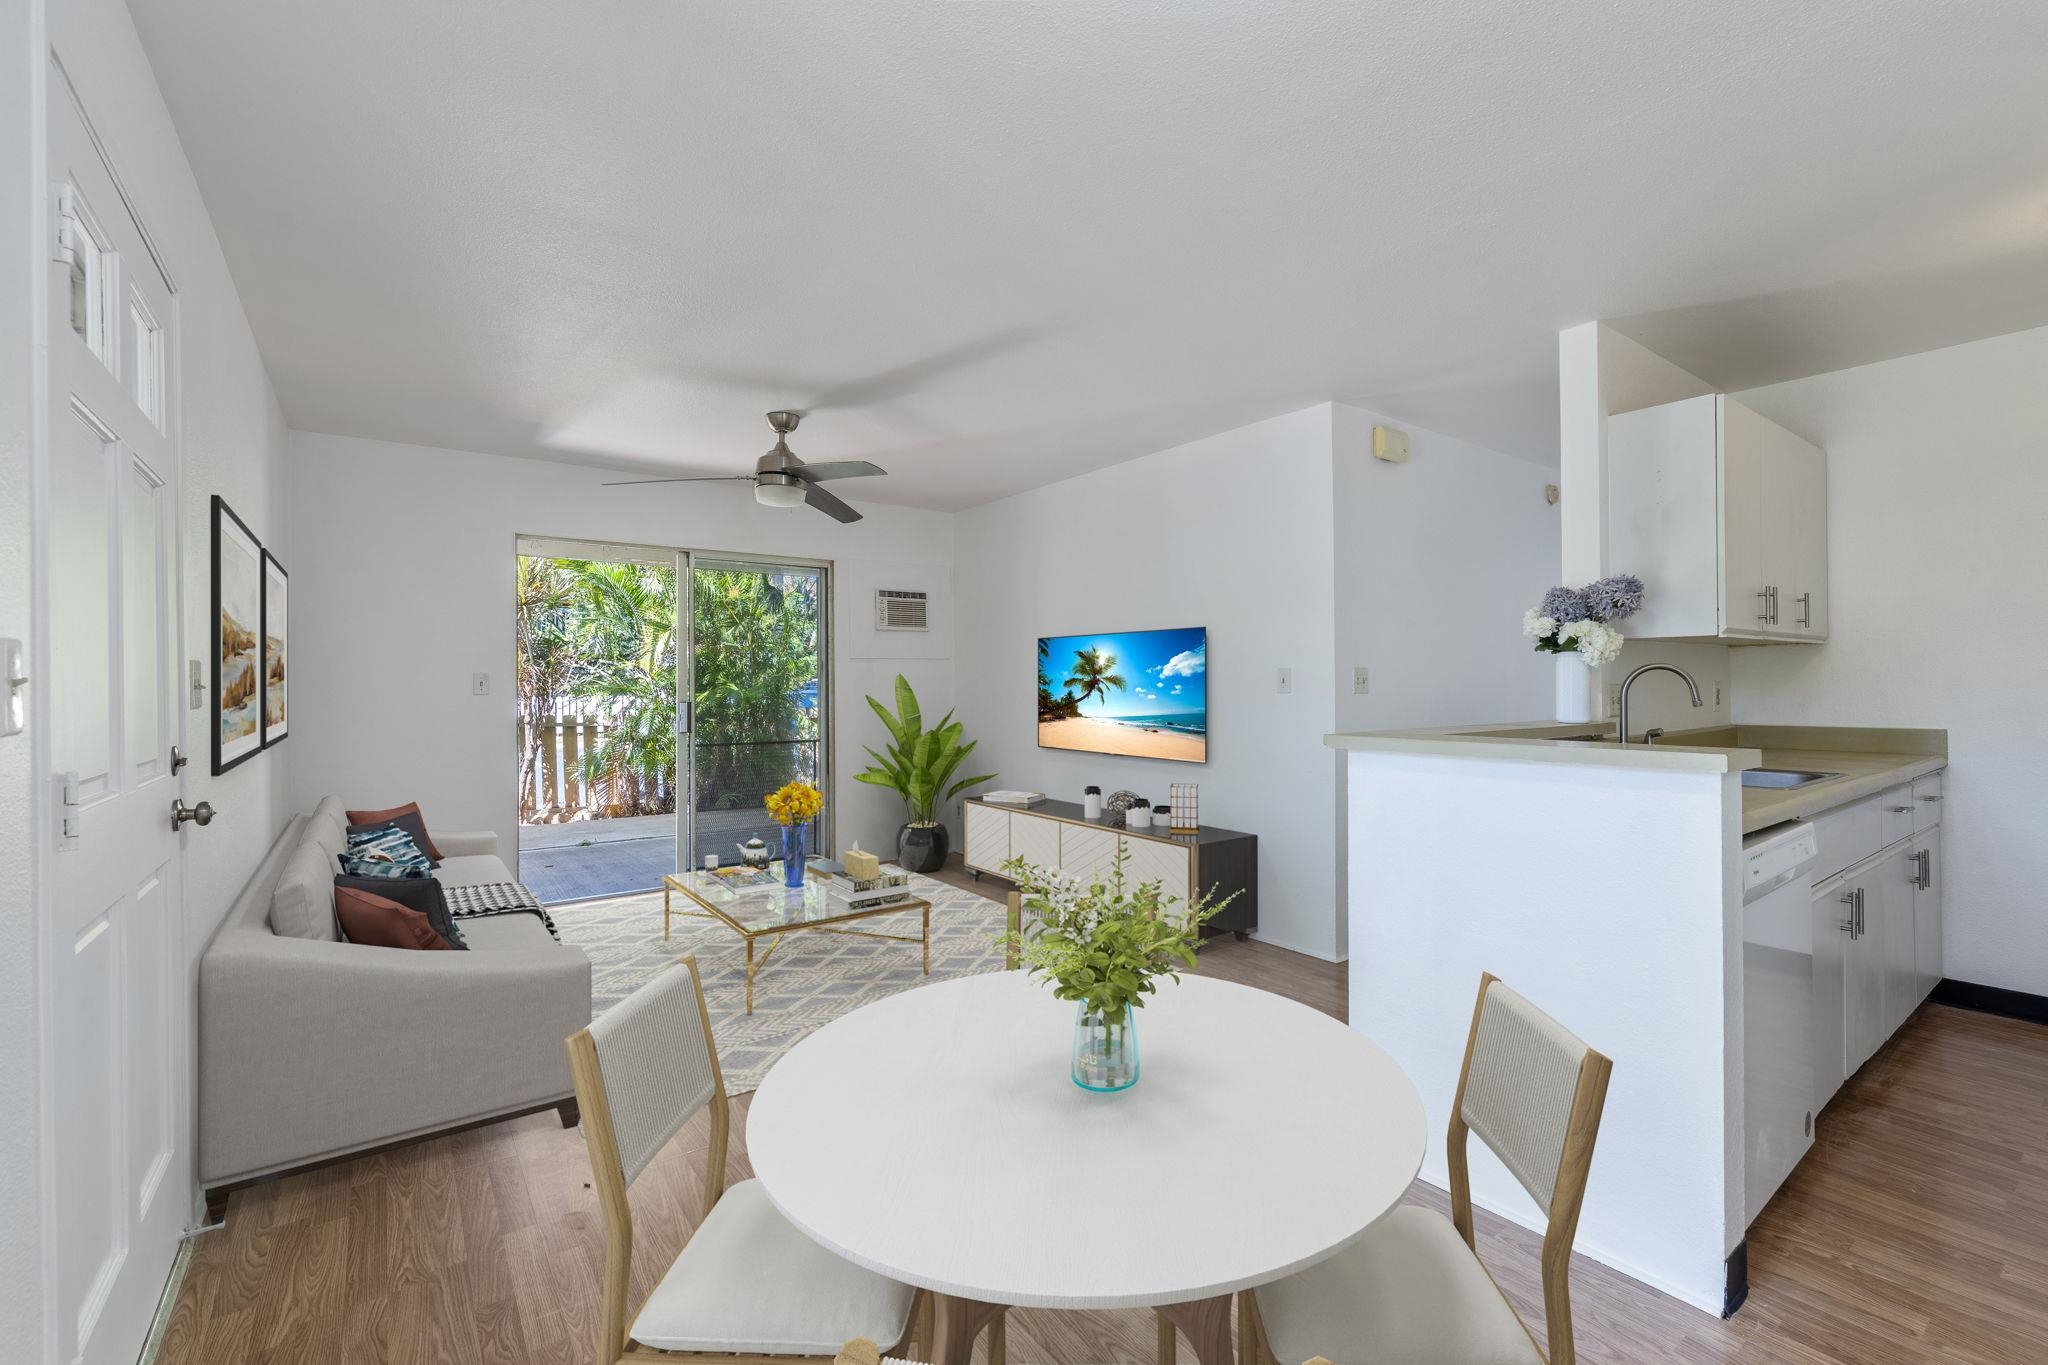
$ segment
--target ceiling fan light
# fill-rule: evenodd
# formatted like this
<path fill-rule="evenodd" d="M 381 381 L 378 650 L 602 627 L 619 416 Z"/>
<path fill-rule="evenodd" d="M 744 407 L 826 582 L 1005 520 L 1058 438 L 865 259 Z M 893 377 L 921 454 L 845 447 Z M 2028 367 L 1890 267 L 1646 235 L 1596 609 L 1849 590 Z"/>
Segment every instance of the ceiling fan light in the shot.
<path fill-rule="evenodd" d="M 805 500 L 806 490 L 799 481 L 792 479 L 785 482 L 764 477 L 756 482 L 754 489 L 755 500 L 763 506 L 786 509 L 801 505 Z"/>

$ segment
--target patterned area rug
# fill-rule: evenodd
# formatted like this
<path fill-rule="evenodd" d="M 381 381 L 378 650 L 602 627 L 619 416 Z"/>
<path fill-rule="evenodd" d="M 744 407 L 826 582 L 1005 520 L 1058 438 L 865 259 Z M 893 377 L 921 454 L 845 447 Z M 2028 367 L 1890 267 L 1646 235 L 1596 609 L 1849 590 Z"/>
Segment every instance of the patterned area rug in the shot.
<path fill-rule="evenodd" d="M 715 920 L 677 915 L 668 942 L 662 940 L 662 894 L 657 892 L 549 907 L 562 941 L 583 949 L 593 962 L 593 1011 L 602 1011 L 681 955 L 694 953 L 698 960 L 728 1093 L 754 1091 L 774 1061 L 809 1032 L 865 1003 L 935 981 L 1000 970 L 1005 904 L 913 873 L 911 891 L 932 904 L 930 978 L 921 974 L 919 945 L 812 932 L 787 934 L 756 977 L 754 1014 L 745 1014 L 745 952 L 739 936 Z M 854 927 L 915 937 L 918 929 L 915 912 L 866 920 Z"/>

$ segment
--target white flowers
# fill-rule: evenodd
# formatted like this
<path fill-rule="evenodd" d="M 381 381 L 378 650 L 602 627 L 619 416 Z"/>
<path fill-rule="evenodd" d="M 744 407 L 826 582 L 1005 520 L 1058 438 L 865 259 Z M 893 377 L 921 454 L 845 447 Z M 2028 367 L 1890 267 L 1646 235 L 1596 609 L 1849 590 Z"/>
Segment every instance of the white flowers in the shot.
<path fill-rule="evenodd" d="M 1598 666 L 1613 661 L 1621 651 L 1625 638 L 1610 626 L 1594 620 L 1583 620 L 1567 623 L 1556 629 L 1559 643 L 1573 646 L 1589 665 Z"/>
<path fill-rule="evenodd" d="M 1544 615 L 1537 609 L 1531 609 L 1525 612 L 1523 620 L 1523 632 L 1529 637 L 1540 639 L 1551 635 L 1557 631 L 1558 623 L 1554 618 Z"/>

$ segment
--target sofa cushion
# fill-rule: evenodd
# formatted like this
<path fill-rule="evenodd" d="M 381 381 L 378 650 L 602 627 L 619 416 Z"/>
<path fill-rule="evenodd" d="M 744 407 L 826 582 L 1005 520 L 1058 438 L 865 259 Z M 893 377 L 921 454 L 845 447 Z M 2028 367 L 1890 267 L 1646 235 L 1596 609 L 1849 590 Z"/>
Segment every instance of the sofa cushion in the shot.
<path fill-rule="evenodd" d="M 271 931 L 280 936 L 336 942 L 340 937 L 334 914 L 333 885 L 335 866 L 317 840 L 304 835 L 287 860 L 272 893 L 269 915 Z"/>
<path fill-rule="evenodd" d="M 387 821 L 350 825 L 346 829 L 348 841 L 353 843 L 359 835 L 364 835 L 386 829 L 398 829 L 406 834 L 428 859 L 430 866 L 438 866 L 441 859 L 438 853 L 429 851 L 433 844 L 427 835 L 422 818 L 415 811 L 400 814 Z"/>
<path fill-rule="evenodd" d="M 563 946 L 552 937 L 539 917 L 531 914 L 517 913 L 465 918 L 460 923 L 469 947 L 479 951 L 518 950 L 540 950 L 563 951 Z"/>
<path fill-rule="evenodd" d="M 431 874 L 433 866 L 429 858 L 406 832 L 395 825 L 386 824 L 351 832 L 348 838 L 348 847 L 340 859 L 341 871 L 356 877 L 407 879 L 425 878 Z"/>
<path fill-rule="evenodd" d="M 344 889 L 364 892 L 396 902 L 426 917 L 428 923 L 451 948 L 462 949 L 467 947 L 466 938 L 453 919 L 440 883 L 432 877 L 408 878 L 354 877 L 344 873 L 334 877 L 333 884 L 337 898 Z"/>
<path fill-rule="evenodd" d="M 502 859 L 493 854 L 450 857 L 444 860 L 434 874 L 445 886 L 458 886 L 517 881 Z"/>
<path fill-rule="evenodd" d="M 390 948 L 422 950 L 448 950 L 453 946 L 436 931 L 425 914 L 385 897 L 350 886 L 335 888 L 335 915 L 345 939 L 351 943 Z"/>
<path fill-rule="evenodd" d="M 380 810 L 347 810 L 346 815 L 346 825 L 374 825 L 390 822 L 406 815 L 421 817 L 421 830 L 424 835 L 424 824 L 418 804 L 413 802 L 404 805 Z M 436 862 L 442 861 L 442 855 L 429 836 L 419 839 L 420 849 Z"/>
<path fill-rule="evenodd" d="M 303 837 L 319 844 L 334 865 L 338 865 L 339 857 L 347 847 L 346 824 L 338 798 L 329 797 L 322 800 L 308 819 Z"/>

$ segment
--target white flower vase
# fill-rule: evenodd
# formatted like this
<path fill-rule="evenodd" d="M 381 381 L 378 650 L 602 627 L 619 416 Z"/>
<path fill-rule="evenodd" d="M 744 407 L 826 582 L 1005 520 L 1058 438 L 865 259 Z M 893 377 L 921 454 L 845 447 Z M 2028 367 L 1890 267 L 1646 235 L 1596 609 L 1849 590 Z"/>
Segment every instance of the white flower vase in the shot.
<path fill-rule="evenodd" d="M 1555 719 L 1562 724 L 1584 724 L 1600 719 L 1604 708 L 1599 704 L 1599 670 L 1589 665 L 1583 656 L 1575 650 L 1554 654 L 1556 695 L 1555 702 Z"/>

